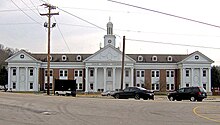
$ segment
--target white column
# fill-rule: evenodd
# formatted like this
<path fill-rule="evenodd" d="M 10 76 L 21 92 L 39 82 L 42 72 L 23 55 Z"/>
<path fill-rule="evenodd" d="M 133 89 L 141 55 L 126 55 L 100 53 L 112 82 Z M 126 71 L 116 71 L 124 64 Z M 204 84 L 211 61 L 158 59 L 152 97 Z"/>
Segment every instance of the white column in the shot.
<path fill-rule="evenodd" d="M 185 83 L 185 68 L 182 68 L 181 72 L 182 70 L 181 81 L 180 87 L 183 87 Z"/>
<path fill-rule="evenodd" d="M 134 78 L 133 80 L 134 76 L 134 68 L 132 66 L 131 71 L 131 76 L 130 74 L 131 78 L 131 81 L 130 86 L 133 87 L 134 85 L 133 81 L 134 83 Z M 145 77 L 146 77 L 146 76 L 145 75 Z"/>
<path fill-rule="evenodd" d="M 34 72 L 33 76 L 34 78 L 33 89 L 34 91 L 38 91 L 38 70 L 35 66 L 34 68 Z"/>
<path fill-rule="evenodd" d="M 20 74 L 19 67 L 16 67 L 16 91 L 19 91 L 20 89 L 20 78 L 19 80 Z"/>
<path fill-rule="evenodd" d="M 191 71 L 191 82 L 190 86 L 194 86 L 194 78 L 193 80 L 194 76 L 194 68 L 192 68 Z"/>
<path fill-rule="evenodd" d="M 88 71 L 88 67 L 86 67 L 86 71 L 85 76 L 86 74 L 85 83 L 86 81 L 85 86 L 85 92 L 88 92 L 89 87 L 88 89 L 89 81 L 88 75 L 89 77 L 88 73 L 90 73 Z"/>
<path fill-rule="evenodd" d="M 11 67 L 8 67 L 8 90 L 9 92 L 11 87 L 12 89 L 11 80 Z"/>
<path fill-rule="evenodd" d="M 116 72 L 115 74 L 116 67 L 111 68 L 113 69 L 113 89 L 115 92 L 116 86 L 116 80 L 115 82 L 116 78 Z"/>
<path fill-rule="evenodd" d="M 28 76 L 29 78 L 28 71 L 28 67 L 25 67 L 25 84 L 24 87 L 25 85 L 24 89 L 27 89 L 23 91 L 28 91 L 29 89 Z"/>
<path fill-rule="evenodd" d="M 106 83 L 106 67 L 102 68 L 104 69 L 104 90 L 105 92 L 107 88 Z"/>
<path fill-rule="evenodd" d="M 211 68 L 208 68 L 208 79 L 207 88 L 207 92 L 211 92 Z"/>
<path fill-rule="evenodd" d="M 95 68 L 94 75 L 94 92 L 97 92 L 97 88 L 98 84 L 97 81 L 98 83 L 97 78 L 98 77 L 97 70 L 99 68 Z"/>

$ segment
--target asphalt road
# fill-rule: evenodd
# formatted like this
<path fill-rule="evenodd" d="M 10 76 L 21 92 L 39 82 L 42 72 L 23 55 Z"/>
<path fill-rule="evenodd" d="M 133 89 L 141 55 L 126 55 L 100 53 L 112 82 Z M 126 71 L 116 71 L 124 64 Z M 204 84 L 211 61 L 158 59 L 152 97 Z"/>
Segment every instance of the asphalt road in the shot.
<path fill-rule="evenodd" d="M 215 101 L 193 102 L 188 101 L 176 102 L 171 102 L 165 99 L 156 98 L 156 100 L 136 100 L 132 99 L 124 100 L 120 100 L 105 98 L 70 97 L 60 96 L 51 96 L 28 94 L 21 94 L 0 92 L 0 125 L 220 125 L 220 102 Z"/>

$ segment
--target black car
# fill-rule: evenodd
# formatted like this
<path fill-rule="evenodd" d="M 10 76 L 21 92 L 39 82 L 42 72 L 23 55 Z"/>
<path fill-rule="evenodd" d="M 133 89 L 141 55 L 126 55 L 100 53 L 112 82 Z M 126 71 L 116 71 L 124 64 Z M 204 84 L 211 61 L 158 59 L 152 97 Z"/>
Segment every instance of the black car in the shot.
<path fill-rule="evenodd" d="M 181 88 L 176 91 L 172 92 L 168 94 L 168 99 L 171 101 L 175 101 L 175 100 L 179 101 L 184 100 L 197 101 L 195 100 L 200 101 L 201 101 L 205 98 L 207 98 L 207 94 L 205 90 L 203 89 L 205 88 L 199 87 L 183 87 L 185 88 Z"/>
<path fill-rule="evenodd" d="M 128 87 L 124 89 L 125 90 L 115 92 L 110 96 L 112 96 L 117 99 L 126 99 L 130 98 L 139 99 L 141 98 L 145 100 L 150 99 L 154 100 L 154 92 L 149 90 L 144 89 L 146 88 L 138 87 Z"/>

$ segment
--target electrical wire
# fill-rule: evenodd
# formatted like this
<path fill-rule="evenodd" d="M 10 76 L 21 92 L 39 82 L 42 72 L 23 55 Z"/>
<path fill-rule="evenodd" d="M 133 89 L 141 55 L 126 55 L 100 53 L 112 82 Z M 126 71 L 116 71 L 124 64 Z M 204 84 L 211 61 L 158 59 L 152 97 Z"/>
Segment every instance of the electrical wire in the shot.
<path fill-rule="evenodd" d="M 215 47 L 211 47 L 201 46 L 196 45 L 182 44 L 173 43 L 167 42 L 163 42 L 151 41 L 143 40 L 131 39 L 127 39 L 126 37 L 126 40 L 131 41 L 144 42 L 150 43 L 161 44 L 174 45 L 179 46 L 183 46 L 194 47 L 201 48 L 214 49 L 219 49 L 220 51 L 220 48 Z"/>
<path fill-rule="evenodd" d="M 179 16 L 172 14 L 167 13 L 159 11 L 146 8 L 133 5 L 125 3 L 112 0 L 107 0 L 110 2 L 112 2 L 128 6 L 136 8 L 145 10 L 161 14 L 173 17 L 182 19 L 187 20 L 189 21 L 198 23 L 214 27 L 219 28 L 220 28 L 220 26 L 204 22 L 188 18 Z"/>
<path fill-rule="evenodd" d="M 69 51 L 70 53 L 71 51 L 63 35 L 57 22 L 55 16 L 54 19 L 57 25 L 57 27 L 61 35 L 63 40 Z"/>
<path fill-rule="evenodd" d="M 13 3 L 21 12 L 22 10 L 22 14 L 23 13 L 32 20 L 40 25 L 43 25 L 35 20 L 21 9 L 13 0 L 10 1 Z"/>

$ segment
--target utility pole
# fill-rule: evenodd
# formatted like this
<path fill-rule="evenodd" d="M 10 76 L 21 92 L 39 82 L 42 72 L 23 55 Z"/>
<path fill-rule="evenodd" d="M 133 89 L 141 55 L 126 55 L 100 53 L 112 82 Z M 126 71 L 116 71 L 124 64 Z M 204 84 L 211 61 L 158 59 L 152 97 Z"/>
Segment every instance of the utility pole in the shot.
<path fill-rule="evenodd" d="M 50 55 L 50 28 L 53 28 L 56 24 L 57 23 L 53 23 L 52 27 L 50 27 L 51 23 L 51 16 L 54 15 L 59 15 L 59 13 L 51 13 L 52 8 L 53 9 L 56 9 L 56 7 L 46 3 L 47 4 L 43 4 L 41 5 L 46 6 L 47 9 L 48 7 L 48 13 L 44 14 L 39 14 L 42 16 L 47 16 L 48 18 L 48 23 L 45 22 L 44 24 L 45 25 L 43 26 L 48 28 L 48 48 L 47 63 L 47 95 L 50 95 L 50 58 L 51 60 Z"/>
<path fill-rule="evenodd" d="M 122 62 L 121 75 L 121 91 L 123 89 L 123 85 L 124 73 L 124 63 L 125 49 L 125 36 L 123 36 L 123 45 L 122 58 Z"/>

